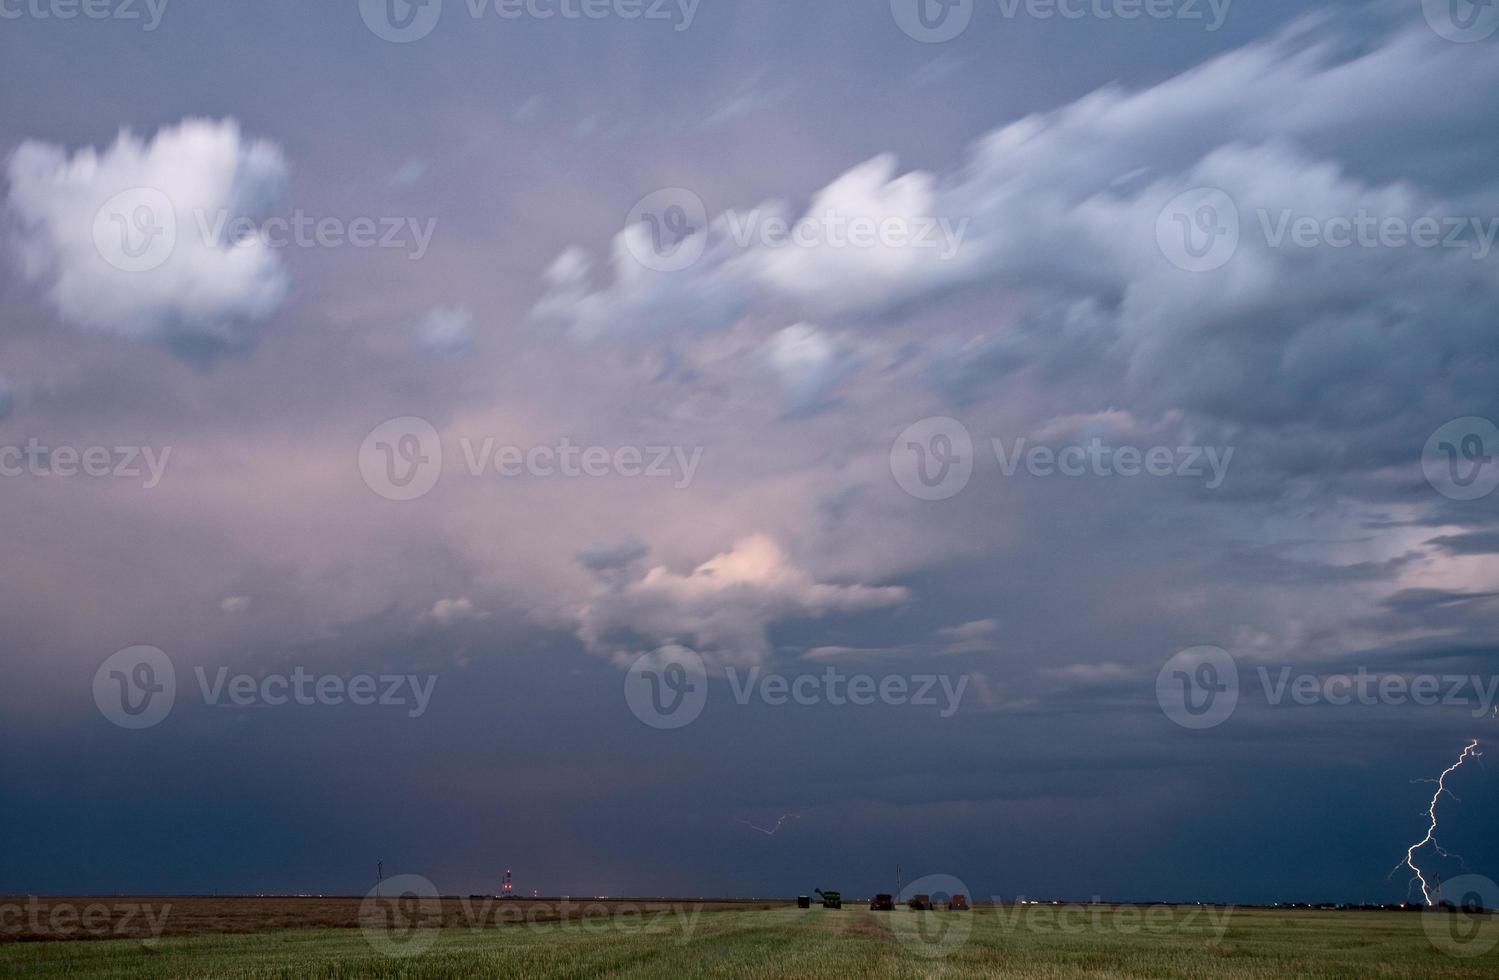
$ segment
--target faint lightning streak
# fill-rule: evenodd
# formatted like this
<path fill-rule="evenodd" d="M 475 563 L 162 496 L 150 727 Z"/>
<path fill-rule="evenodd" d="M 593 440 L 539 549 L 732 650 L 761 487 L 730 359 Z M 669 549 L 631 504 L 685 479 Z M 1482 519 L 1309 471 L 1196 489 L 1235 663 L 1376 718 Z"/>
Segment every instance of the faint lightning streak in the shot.
<path fill-rule="evenodd" d="M 748 826 L 752 829 L 768 836 L 774 836 L 781 828 L 786 821 L 792 819 L 799 819 L 801 812 L 784 814 L 777 819 L 775 824 L 772 828 L 768 829 L 759 826 L 746 818 L 738 818 L 738 822 L 742 823 Z"/>
<path fill-rule="evenodd" d="M 1479 743 L 1478 739 L 1474 739 L 1465 748 L 1457 760 L 1436 779 L 1437 787 L 1427 811 L 1430 822 L 1428 829 L 1424 837 L 1408 849 L 1404 865 L 1410 868 L 1420 883 L 1424 901 L 1428 905 L 1432 905 L 1432 897 L 1429 885 L 1421 870 L 1414 861 L 1416 851 L 1430 844 L 1441 856 L 1450 856 L 1436 841 L 1435 837 L 1438 826 L 1437 807 L 1443 793 L 1452 796 L 1445 784 L 1446 779 L 1470 758 L 1478 758 L 1483 754 L 1477 751 Z"/>

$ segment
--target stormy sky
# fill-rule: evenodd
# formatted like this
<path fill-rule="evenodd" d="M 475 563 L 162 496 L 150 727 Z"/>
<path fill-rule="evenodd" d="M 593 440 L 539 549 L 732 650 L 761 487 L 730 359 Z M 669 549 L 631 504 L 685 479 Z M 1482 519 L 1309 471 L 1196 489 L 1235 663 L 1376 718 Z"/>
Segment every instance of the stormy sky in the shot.
<path fill-rule="evenodd" d="M 365 892 L 379 862 L 458 894 L 493 889 L 510 867 L 523 894 L 752 895 L 891 890 L 895 872 L 955 875 L 982 897 L 1399 901 L 1412 893 L 1396 865 L 1426 830 L 1430 783 L 1473 740 L 1499 746 L 1499 493 L 1499 179 L 1499 9 L 1456 0 L 1317 5 L 1282 0 L 735 2 L 148 0 L 0 0 L 0 493 L 5 515 L 0 580 L 0 827 L 0 893 Z M 1461 770 L 1441 807 L 1442 841 L 1474 873 L 1499 878 L 1497 753 Z M 861 704 L 846 697 L 855 678 L 884 688 Z M 687 699 L 693 717 L 650 712 Z M 1443 878 L 1465 865 L 1427 854 Z"/>

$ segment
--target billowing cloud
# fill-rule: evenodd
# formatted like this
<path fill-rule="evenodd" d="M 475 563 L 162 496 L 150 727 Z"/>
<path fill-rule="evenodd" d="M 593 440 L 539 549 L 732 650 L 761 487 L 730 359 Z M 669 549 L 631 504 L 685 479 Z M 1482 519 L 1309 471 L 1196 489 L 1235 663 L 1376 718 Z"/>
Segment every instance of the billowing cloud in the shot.
<path fill-rule="evenodd" d="M 815 316 L 879 313 L 926 291 L 973 278 L 978 253 L 966 247 L 967 219 L 946 214 L 931 175 L 918 172 L 898 174 L 896 157 L 886 154 L 860 164 L 817 193 L 807 211 L 798 218 L 784 202 L 770 200 L 750 209 L 727 212 L 689 234 L 679 247 L 694 259 L 684 267 L 657 261 L 651 234 L 644 223 L 625 228 L 613 239 L 611 257 L 612 285 L 592 290 L 593 261 L 582 249 L 569 248 L 545 272 L 548 293 L 532 311 L 541 320 L 560 323 L 581 339 L 630 329 L 715 328 L 725 326 L 756 305 L 786 302 Z"/>
<path fill-rule="evenodd" d="M 822 583 L 798 566 L 772 538 L 758 534 L 738 540 L 731 549 L 704 562 L 685 575 L 659 565 L 638 578 L 610 589 L 580 610 L 578 635 L 589 649 L 625 666 L 641 653 L 678 644 L 693 649 L 712 664 L 764 664 L 772 654 L 766 630 L 774 623 L 794 619 L 811 619 L 831 613 L 868 610 L 905 602 L 911 595 L 905 588 Z"/>
<path fill-rule="evenodd" d="M 1499 285 L 1490 272 L 1499 255 L 1499 195 L 1491 180 L 1492 130 L 1473 123 L 1493 115 L 1480 94 L 1499 84 L 1499 62 L 1471 45 L 1448 44 L 1422 26 L 1357 44 L 1324 22 L 1308 21 L 1148 88 L 1106 87 L 1053 111 L 1022 118 L 977 140 L 966 161 L 945 174 L 901 173 L 887 154 L 858 165 L 813 194 L 801 217 L 777 203 L 708 219 L 697 261 L 671 273 L 642 269 L 643 226 L 626 228 L 614 242 L 611 283 L 596 287 L 587 257 L 574 249 L 557 263 L 536 313 L 588 336 L 627 330 L 720 327 L 771 314 L 829 321 L 860 316 L 869 331 L 978 297 L 985 321 L 962 335 L 945 330 L 923 342 L 927 383 L 955 405 L 982 399 L 1027 370 L 1049 383 L 1071 375 L 1069 414 L 1118 413 L 1103 426 L 1143 419 L 1173 424 L 1236 426 L 1232 437 L 1276 458 L 1281 471 L 1379 469 L 1416 451 L 1434 426 L 1455 416 L 1499 410 L 1491 380 L 1499 355 Z M 927 220 L 954 249 L 849 245 L 817 230 L 860 218 L 914 228 Z M 798 330 L 770 341 L 798 399 L 815 390 L 830 355 L 813 334 Z M 1202 200 L 1214 202 L 1216 255 L 1195 257 L 1172 237 L 1198 233 Z M 1438 230 L 1436 245 L 1381 240 L 1379 227 Z M 1434 171 L 1428 148 L 1393 133 L 1441 133 L 1443 165 Z M 779 246 L 755 233 L 775 218 L 792 230 Z M 1413 399 L 1387 399 L 1393 389 L 1424 393 Z"/>
<path fill-rule="evenodd" d="M 186 355 L 207 356 L 250 345 L 255 328 L 278 310 L 288 291 L 289 279 L 273 249 L 257 235 L 232 242 L 229 231 L 237 220 L 257 217 L 277 198 L 288 171 L 282 151 L 270 141 L 243 138 L 237 121 L 189 118 L 144 140 L 125 129 L 103 152 L 89 146 L 70 155 L 62 146 L 32 141 L 23 143 L 9 161 L 7 203 L 15 224 L 15 240 L 24 277 L 45 287 L 47 299 L 63 319 L 85 330 L 169 345 Z"/>

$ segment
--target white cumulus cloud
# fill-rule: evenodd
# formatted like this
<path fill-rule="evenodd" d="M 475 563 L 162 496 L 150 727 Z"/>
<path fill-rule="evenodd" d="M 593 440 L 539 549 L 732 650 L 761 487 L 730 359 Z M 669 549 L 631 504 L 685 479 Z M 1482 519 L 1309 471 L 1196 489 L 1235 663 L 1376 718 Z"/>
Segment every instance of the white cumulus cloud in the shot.
<path fill-rule="evenodd" d="M 103 152 L 89 146 L 70 155 L 61 145 L 25 141 L 9 161 L 7 206 L 13 216 L 23 275 L 43 288 L 61 318 L 85 330 L 169 345 L 185 355 L 206 356 L 250 345 L 255 328 L 277 311 L 288 291 L 289 279 L 274 251 L 256 236 L 232 242 L 224 232 L 238 218 L 255 218 L 275 201 L 287 175 L 287 163 L 277 144 L 243 137 L 237 121 L 189 118 L 144 140 L 125 129 Z"/>
<path fill-rule="evenodd" d="M 602 594 L 581 611 L 578 634 L 588 648 L 625 666 L 643 651 L 684 644 L 700 653 L 707 662 L 721 664 L 759 664 L 768 661 L 771 651 L 767 630 L 773 622 L 878 608 L 906 601 L 910 596 L 906 588 L 822 583 L 796 564 L 768 535 L 756 534 L 738 540 L 729 551 L 716 555 L 684 575 L 658 565 L 643 576 Z"/>

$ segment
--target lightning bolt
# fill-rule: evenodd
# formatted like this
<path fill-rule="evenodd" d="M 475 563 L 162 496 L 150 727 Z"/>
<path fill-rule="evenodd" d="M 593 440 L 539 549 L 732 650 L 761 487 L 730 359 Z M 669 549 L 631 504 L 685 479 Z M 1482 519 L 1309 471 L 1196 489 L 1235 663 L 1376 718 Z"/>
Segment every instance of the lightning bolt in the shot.
<path fill-rule="evenodd" d="M 1413 881 L 1419 881 L 1426 905 L 1433 905 L 1433 898 L 1429 884 L 1415 861 L 1416 852 L 1430 844 L 1440 856 L 1451 857 L 1435 840 L 1438 827 L 1437 806 L 1444 793 L 1457 799 L 1446 787 L 1446 779 L 1469 759 L 1481 757 L 1482 753 L 1478 751 L 1479 740 L 1473 739 L 1464 749 L 1456 761 L 1440 774 L 1436 782 L 1437 788 L 1428 807 L 1429 827 L 1424 837 L 1408 849 L 1403 865 L 1397 865 L 1396 870 L 1403 866 L 1409 868 L 1414 874 Z"/>
<path fill-rule="evenodd" d="M 738 818 L 738 822 L 742 823 L 750 827 L 751 829 L 768 836 L 774 836 L 781 828 L 787 820 L 799 819 L 803 812 L 796 812 L 781 815 L 776 821 L 774 827 L 767 829 L 759 826 L 747 818 Z"/>

